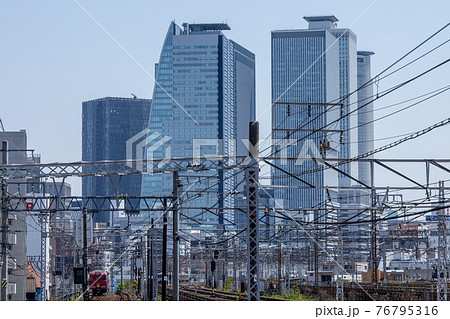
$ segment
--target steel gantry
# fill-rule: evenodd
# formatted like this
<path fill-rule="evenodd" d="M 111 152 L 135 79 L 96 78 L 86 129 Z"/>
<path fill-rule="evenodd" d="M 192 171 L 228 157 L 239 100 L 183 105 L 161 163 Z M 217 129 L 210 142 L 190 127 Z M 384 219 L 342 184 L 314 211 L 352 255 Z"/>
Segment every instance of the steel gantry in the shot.
<path fill-rule="evenodd" d="M 199 159 L 195 158 L 181 158 L 150 160 L 127 160 L 88 162 L 55 163 L 45 164 L 20 164 L 0 165 L 0 176 L 8 179 L 53 177 L 57 178 L 73 176 L 81 177 L 96 176 L 130 175 L 137 174 L 152 174 L 172 172 L 221 170 L 240 169 L 246 168 L 250 160 L 250 156 L 231 156 L 209 155 L 204 158 Z"/>
<path fill-rule="evenodd" d="M 441 209 L 438 214 L 438 255 L 437 278 L 437 301 L 447 301 L 448 286 L 447 285 L 447 257 L 446 253 L 447 247 L 447 235 L 446 226 L 445 211 Z M 444 202 L 444 182 L 440 180 L 439 184 L 440 188 L 439 193 L 439 199 L 442 206 Z"/>
<path fill-rule="evenodd" d="M 257 216 L 259 208 L 259 162 L 274 160 L 280 158 L 259 157 L 257 146 L 257 135 L 250 134 L 250 156 L 232 157 L 217 156 L 199 159 L 180 159 L 147 161 L 117 161 L 60 163 L 23 165 L 0 165 L 0 178 L 6 181 L 13 179 L 46 177 L 61 178 L 68 176 L 104 176 L 137 174 L 164 173 L 171 172 L 175 175 L 182 171 L 233 170 L 246 170 L 247 224 L 247 241 L 248 291 L 249 300 L 259 300 L 259 220 Z M 32 210 L 42 213 L 42 248 L 48 232 L 48 214 L 43 212 L 56 208 L 51 206 L 52 202 L 57 201 L 58 205 L 57 210 L 68 211 L 80 210 L 80 207 L 87 206 L 90 212 L 101 211 L 124 211 L 129 213 L 145 211 L 162 211 L 157 198 L 145 197 L 129 197 L 115 194 L 117 196 L 103 197 L 89 196 L 85 197 L 37 196 L 9 196 L 7 211 L 22 210 L 27 203 L 31 203 Z M 377 191 L 388 188 L 392 190 L 423 190 L 428 197 L 431 189 L 439 189 L 430 182 L 430 168 L 435 167 L 441 172 L 450 173 L 450 169 L 443 165 L 450 163 L 450 159 L 349 159 L 349 161 L 368 162 L 372 165 L 385 169 L 414 185 L 388 186 L 376 186 L 374 180 L 370 186 L 354 181 L 371 190 L 373 200 L 370 208 L 373 216 L 369 222 L 373 226 L 372 249 L 372 261 L 376 260 L 377 248 L 376 225 L 378 221 L 377 215 L 381 210 L 377 198 Z M 418 182 L 390 166 L 393 163 L 425 163 L 426 169 L 426 182 Z M 339 163 L 347 161 L 344 159 L 326 159 L 319 160 L 331 164 L 325 165 L 320 169 L 336 169 Z M 174 193 L 166 197 L 176 202 L 175 208 L 180 209 L 179 190 L 174 188 Z M 338 185 L 327 185 L 321 186 L 305 185 L 306 188 L 315 187 L 325 187 L 329 189 L 340 189 Z M 174 227 L 174 240 L 178 239 L 178 230 Z M 446 261 L 442 259 L 440 268 L 445 267 Z M 312 172 L 301 172 L 294 174 L 299 176 Z M 444 191 L 450 188 L 439 185 Z M 377 268 L 377 262 L 373 262 L 373 268 Z M 253 124 L 250 128 L 257 128 L 257 124 Z M 136 167 L 142 167 L 145 171 L 140 171 Z M 2 203 L 6 203 L 6 199 L 2 197 Z M 174 206 L 167 210 L 175 210 Z M 442 257 L 447 252 L 442 251 Z M 315 161 L 317 159 L 303 159 Z M 178 187 L 177 183 L 173 185 Z"/>
<path fill-rule="evenodd" d="M 256 301 L 260 300 L 259 285 L 259 219 L 258 215 L 259 205 L 259 168 L 257 160 L 259 155 L 259 122 L 250 122 L 249 129 L 250 135 L 249 139 L 250 143 L 249 147 L 251 160 L 250 163 L 250 167 L 246 169 L 247 214 L 247 292 L 249 301 Z"/>
<path fill-rule="evenodd" d="M 165 198 L 173 198 L 170 196 L 133 196 L 119 195 L 118 197 L 114 196 L 59 196 L 59 211 L 80 211 L 85 205 L 89 212 L 114 211 L 123 211 L 127 214 L 133 214 L 141 212 L 154 212 L 161 211 L 162 201 Z M 57 210 L 52 206 L 52 202 L 56 200 L 58 196 L 50 195 L 41 195 L 15 196 L 11 195 L 9 199 L 13 202 L 9 204 L 9 211 L 14 211 L 23 210 L 23 205 L 28 205 L 27 211 L 36 212 Z"/>
<path fill-rule="evenodd" d="M 221 170 L 244 169 L 252 160 L 252 151 L 249 156 L 231 157 L 217 156 L 213 157 L 209 156 L 204 159 L 178 159 L 153 161 L 149 160 L 139 161 L 111 161 L 87 163 L 83 162 L 48 164 L 18 165 L 0 165 L 0 177 L 8 179 L 52 177 L 50 178 L 64 178 L 68 176 L 102 176 L 163 173 L 168 172 L 173 172 L 173 193 L 171 197 L 172 203 L 173 223 L 173 300 L 178 300 L 179 278 L 179 243 L 180 237 L 178 233 L 179 217 L 178 211 L 180 203 L 179 183 L 179 171 L 194 171 Z M 48 218 L 48 212 L 55 211 L 54 202 L 58 203 L 58 209 L 64 211 L 78 211 L 83 207 L 88 207 L 90 212 L 123 210 L 127 213 L 161 211 L 161 207 L 157 207 L 155 204 L 159 197 L 134 197 L 118 195 L 116 191 L 116 196 L 63 197 L 59 196 L 14 196 L 14 204 L 7 211 L 20 209 L 23 204 L 31 211 L 38 207 L 41 218 L 41 259 L 44 264 L 47 258 Z M 46 268 L 45 264 L 41 269 L 43 273 L 41 277 L 42 284 L 45 288 Z M 258 264 L 256 255 L 252 264 L 257 268 Z M 257 175 L 256 179 L 252 178 L 253 184 L 258 184 Z M 252 164 L 257 166 L 257 162 L 253 159 Z M 257 285 L 260 277 L 256 276 Z M 45 292 L 41 298 L 46 299 Z M 254 212 L 257 214 L 257 205 Z"/>

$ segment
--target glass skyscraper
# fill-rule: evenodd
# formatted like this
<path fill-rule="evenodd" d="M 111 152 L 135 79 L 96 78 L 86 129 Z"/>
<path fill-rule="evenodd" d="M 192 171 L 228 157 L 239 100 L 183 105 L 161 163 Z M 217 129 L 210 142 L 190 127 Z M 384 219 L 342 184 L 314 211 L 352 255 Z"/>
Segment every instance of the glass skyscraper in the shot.
<path fill-rule="evenodd" d="M 307 142 L 303 138 L 315 131 L 308 139 L 313 140 L 315 147 L 322 156 L 332 158 L 338 157 L 345 159 L 354 157 L 372 148 L 373 144 L 365 144 L 363 140 L 373 140 L 373 125 L 363 125 L 373 117 L 373 106 L 370 104 L 361 115 L 357 112 L 345 117 L 322 131 L 317 130 L 342 115 L 355 111 L 361 105 L 361 100 L 371 95 L 371 85 L 357 93 L 353 94 L 361 83 L 370 80 L 370 52 L 357 52 L 356 35 L 349 29 L 336 27 L 338 19 L 334 16 L 312 16 L 303 18 L 309 23 L 308 29 L 272 31 L 272 98 L 274 102 L 289 102 L 293 104 L 275 104 L 273 108 L 273 135 L 276 140 L 288 138 L 301 141 L 295 146 L 290 146 L 287 156 L 298 157 Z M 282 189 L 278 197 L 286 199 L 288 206 L 294 208 L 313 207 L 325 201 L 323 191 L 311 189 L 304 190 L 290 189 Z M 353 183 L 350 178 L 338 173 L 338 182 L 333 179 L 337 176 L 324 172 L 299 176 L 313 185 L 320 186 L 329 185 L 347 187 Z M 338 166 L 341 170 L 355 178 L 361 175 L 367 180 L 367 167 L 356 163 L 350 163 Z M 289 176 L 278 177 L 283 174 L 274 170 L 273 184 L 277 185 L 306 186 L 301 182 Z M 297 173 L 312 170 L 315 163 L 305 161 L 302 165 L 287 162 L 286 170 L 292 173 Z M 342 105 L 329 105 L 327 110 L 322 106 L 314 106 L 313 103 L 326 103 L 342 103 Z M 294 128 L 302 129 L 292 134 Z M 274 146 L 281 149 L 287 146 Z M 294 103 L 305 103 L 302 105 L 294 105 Z M 280 151 L 276 156 L 282 156 Z M 364 127 L 360 133 L 360 126 Z"/>
<path fill-rule="evenodd" d="M 151 99 L 106 97 L 104 98 L 88 101 L 82 103 L 82 161 L 127 160 L 126 153 L 126 141 L 146 128 L 151 105 Z M 112 175 L 113 185 L 108 177 L 104 177 L 90 176 L 82 178 L 82 190 L 83 196 L 115 196 L 114 186 L 119 194 L 133 196 L 140 196 L 141 192 L 141 175 L 129 175 L 120 177 Z M 94 222 L 110 222 L 110 212 L 100 212 L 93 215 Z"/>
<path fill-rule="evenodd" d="M 357 104 L 358 94 L 349 94 L 357 90 L 357 39 L 355 34 L 348 28 L 337 28 L 331 23 L 329 31 L 337 38 L 339 49 L 339 102 L 343 104 L 342 109 L 342 114 L 347 114 L 357 109 Z M 339 127 L 342 132 L 339 143 L 339 158 L 351 158 L 358 155 L 358 120 L 357 115 L 345 117 L 339 121 Z M 353 177 L 358 178 L 358 168 L 357 163 L 353 163 L 341 165 L 340 169 Z M 339 173 L 339 186 L 350 186 L 352 180 Z M 310 28 L 313 28 L 310 21 Z"/>
<path fill-rule="evenodd" d="M 336 106 L 328 106 L 325 113 L 325 106 L 318 104 L 336 102 L 340 93 L 339 81 L 340 75 L 340 66 L 339 46 L 335 44 L 336 38 L 330 31 L 337 19 L 333 17 L 326 17 L 314 18 L 306 18 L 310 23 L 310 28 L 306 30 L 281 30 L 272 32 L 272 100 L 274 104 L 272 110 L 272 118 L 274 154 L 277 158 L 284 157 L 294 158 L 303 157 L 320 157 L 325 155 L 329 157 L 336 157 L 339 150 L 339 135 L 332 132 L 315 131 L 336 118 L 340 111 Z M 287 186 L 291 188 L 275 188 L 275 198 L 284 198 L 285 206 L 291 208 L 319 208 L 328 198 L 325 190 L 318 188 L 310 188 L 304 183 L 293 177 L 283 173 L 279 170 L 272 169 L 272 185 Z M 326 170 L 315 173 L 303 175 L 299 178 L 314 186 L 337 185 L 337 174 L 330 170 Z M 289 172 L 294 174 L 311 170 L 318 168 L 313 161 L 285 161 L 281 159 L 274 161 L 276 165 Z M 337 195 L 331 191 L 330 195 L 334 201 Z M 286 146 L 290 139 L 296 145 Z M 329 147 L 325 147 L 324 141 L 329 141 Z"/>
<path fill-rule="evenodd" d="M 346 159 L 354 157 L 373 148 L 373 144 L 365 142 L 373 139 L 373 125 L 367 124 L 373 117 L 373 108 L 371 104 L 361 112 L 356 112 L 321 130 L 327 124 L 346 114 L 355 111 L 357 107 L 369 102 L 368 98 L 372 95 L 372 86 L 368 87 L 354 94 L 358 87 L 370 80 L 370 52 L 357 52 L 357 37 L 350 29 L 336 27 L 338 19 L 334 16 L 313 16 L 304 18 L 309 24 L 308 29 L 272 31 L 272 97 L 273 105 L 272 118 L 274 154 L 278 158 L 274 163 L 283 169 L 317 188 L 311 187 L 295 178 L 276 169 L 272 169 L 272 183 L 280 187 L 275 189 L 275 198 L 283 198 L 288 208 L 297 209 L 305 213 L 305 220 L 334 221 L 338 218 L 350 218 L 358 212 L 356 207 L 367 206 L 368 193 L 363 189 L 345 189 L 338 192 L 336 188 L 322 189 L 323 186 L 355 187 L 355 182 L 343 174 L 337 173 L 330 169 L 320 170 L 322 164 L 318 161 L 283 161 L 282 157 L 297 158 L 310 157 L 339 158 Z M 367 165 L 359 165 L 354 162 L 338 166 L 339 169 L 357 179 L 361 176 L 366 184 L 369 177 Z M 353 230 L 360 235 L 364 233 L 365 229 L 357 227 Z M 325 107 L 319 103 L 340 103 Z M 326 247 L 333 245 L 325 241 L 322 245 Z M 347 250 L 355 247 L 346 246 Z M 303 235 L 307 242 L 307 236 Z"/>
<path fill-rule="evenodd" d="M 227 24 L 184 24 L 180 27 L 172 21 L 165 38 L 159 61 L 155 67 L 155 78 L 157 82 L 154 87 L 153 100 L 148 127 L 153 135 L 151 143 L 147 145 L 147 158 L 192 158 L 194 146 L 198 147 L 202 155 L 212 154 L 225 155 L 247 155 L 245 146 L 239 140 L 248 138 L 248 123 L 255 119 L 255 55 L 224 35 L 223 31 L 231 29 Z M 215 207 L 234 207 L 234 198 L 227 195 L 244 175 L 229 171 L 221 172 L 208 171 L 200 173 L 189 173 L 190 177 L 183 177 L 183 191 L 188 191 L 186 198 L 197 191 L 207 189 L 209 193 L 204 192 L 201 196 L 191 200 L 186 205 L 193 207 L 210 207 L 216 203 Z M 142 191 L 142 195 L 170 195 L 172 191 L 172 176 L 168 174 L 144 175 Z M 187 217 L 187 224 L 199 227 L 215 227 L 219 223 L 232 221 L 234 214 L 232 210 L 222 211 L 216 209 L 199 215 L 195 222 Z"/>

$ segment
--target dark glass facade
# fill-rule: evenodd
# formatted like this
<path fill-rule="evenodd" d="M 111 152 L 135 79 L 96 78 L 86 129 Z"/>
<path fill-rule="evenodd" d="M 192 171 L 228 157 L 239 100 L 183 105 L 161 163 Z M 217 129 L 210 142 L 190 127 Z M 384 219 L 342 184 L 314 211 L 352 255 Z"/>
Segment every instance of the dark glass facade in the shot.
<path fill-rule="evenodd" d="M 246 147 L 235 141 L 248 138 L 248 122 L 255 119 L 255 58 L 254 54 L 226 37 L 221 31 L 230 29 L 226 24 L 184 24 L 182 28 L 172 22 L 169 27 L 162 49 L 160 59 L 155 69 L 156 84 L 154 90 L 151 114 L 149 120 L 149 130 L 160 133 L 160 141 L 164 138 L 170 139 L 150 154 L 147 150 L 147 157 L 158 158 L 170 157 L 175 158 L 192 158 L 195 145 L 199 147 L 202 155 L 213 154 L 221 155 L 246 154 Z M 183 181 L 184 190 L 188 189 L 193 192 L 208 189 L 210 193 L 205 192 L 198 198 L 190 201 L 189 205 L 197 207 L 206 207 L 218 202 L 220 207 L 235 207 L 234 197 L 225 195 L 235 187 L 238 179 L 244 177 L 231 172 L 206 171 L 201 173 L 203 180 L 194 183 L 198 174 L 192 173 L 190 178 Z M 143 195 L 166 195 L 172 192 L 172 174 L 156 174 L 143 176 Z M 219 222 L 235 219 L 232 211 L 227 211 L 215 213 L 204 212 L 198 219 L 204 227 L 214 227 Z"/>
<path fill-rule="evenodd" d="M 126 141 L 147 127 L 148 118 L 151 105 L 151 99 L 125 98 L 107 97 L 82 103 L 82 161 L 126 160 Z M 83 177 L 82 182 L 82 190 L 83 196 L 108 196 L 115 195 L 114 187 L 119 194 L 134 196 L 140 196 L 141 192 L 141 175 L 121 176 L 119 183 L 119 176 L 112 176 L 112 184 L 109 177 L 97 177 L 95 176 Z M 110 213 L 106 212 L 94 213 L 94 222 L 110 222 Z"/>

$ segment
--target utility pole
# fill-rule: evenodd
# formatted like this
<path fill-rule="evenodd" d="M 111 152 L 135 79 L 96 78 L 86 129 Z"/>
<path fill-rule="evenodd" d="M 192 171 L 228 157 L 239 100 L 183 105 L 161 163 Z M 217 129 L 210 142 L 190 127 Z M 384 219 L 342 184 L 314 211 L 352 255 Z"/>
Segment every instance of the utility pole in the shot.
<path fill-rule="evenodd" d="M 426 268 L 428 273 L 430 270 L 430 266 L 429 249 L 430 249 L 429 244 L 429 239 L 427 236 L 426 245 Z"/>
<path fill-rule="evenodd" d="M 205 261 L 205 285 L 207 288 L 209 284 L 208 283 L 208 266 L 209 266 L 207 261 Z"/>
<path fill-rule="evenodd" d="M 144 239 L 142 235 L 141 237 L 140 246 L 138 247 L 139 251 L 139 254 L 140 266 L 138 270 L 138 292 L 140 297 L 144 300 L 144 290 L 145 292 L 144 285 L 144 272 L 145 266 L 144 243 Z"/>
<path fill-rule="evenodd" d="M 135 265 L 134 261 L 135 251 L 134 252 L 135 248 L 134 250 L 133 248 L 129 250 L 130 252 L 130 281 L 131 289 L 132 291 L 134 287 L 135 271 Z"/>
<path fill-rule="evenodd" d="M 438 214 L 438 261 L 437 282 L 438 280 L 437 289 L 437 301 L 447 301 L 447 259 L 446 255 L 447 241 L 446 216 L 444 215 L 445 210 L 441 209 Z M 439 180 L 439 199 L 440 205 L 444 205 L 444 182 Z"/>
<path fill-rule="evenodd" d="M 318 226 L 315 226 L 314 235 L 315 233 L 314 242 L 314 246 L 313 244 L 314 249 L 313 254 L 314 254 L 313 258 L 314 266 L 314 284 L 316 288 L 318 287 L 319 283 L 319 254 L 318 235 L 318 230 L 316 227 Z"/>
<path fill-rule="evenodd" d="M 377 270 L 377 239 L 376 216 L 376 206 L 377 204 L 376 191 L 374 187 L 374 162 L 372 161 L 370 162 L 371 178 L 371 195 L 372 199 L 371 216 L 371 250 L 372 278 L 372 282 L 373 286 L 376 286 L 378 281 Z"/>
<path fill-rule="evenodd" d="M 288 260 L 286 264 L 287 266 L 287 288 L 288 294 L 290 297 L 290 282 L 291 264 L 291 252 L 292 251 L 288 250 L 288 257 L 287 255 Z"/>
<path fill-rule="evenodd" d="M 47 254 L 48 222 L 48 212 L 40 212 L 41 224 L 41 257 L 40 255 L 41 261 L 41 301 L 46 301 L 48 297 L 47 294 L 47 269 L 48 271 L 47 264 Z"/>
<path fill-rule="evenodd" d="M 211 263 L 211 277 L 212 281 L 211 279 L 212 284 L 211 285 L 212 289 L 212 293 L 214 296 L 215 280 L 215 260 L 212 260 Z"/>
<path fill-rule="evenodd" d="M 281 239 L 281 235 L 279 236 L 278 247 L 278 290 L 280 291 L 278 291 L 281 296 L 282 292 L 282 254 Z M 280 227 L 280 235 L 281 233 L 281 225 Z"/>
<path fill-rule="evenodd" d="M 63 300 L 64 300 L 66 296 L 65 289 L 65 247 L 64 237 L 65 233 L 65 219 L 63 222 L 63 230 L 61 234 L 60 238 L 62 253 L 61 269 L 62 281 L 62 290 Z"/>
<path fill-rule="evenodd" d="M 234 287 L 233 291 L 236 292 L 238 291 L 237 286 L 237 280 L 236 263 L 236 247 L 235 238 L 234 236 L 232 240 L 233 246 L 233 289 Z"/>
<path fill-rule="evenodd" d="M 4 179 L 2 179 L 1 184 L 1 190 L 2 194 L 1 201 L 2 225 L 2 262 L 1 285 L 1 301 L 7 301 L 7 292 L 8 276 L 7 278 L 8 270 L 8 221 L 7 223 L 8 216 L 8 212 L 6 208 L 7 207 L 6 190 L 6 183 Z M 7 152 L 3 152 L 4 155 Z"/>
<path fill-rule="evenodd" d="M 173 274 L 172 278 L 173 282 L 173 286 L 172 301 L 179 301 L 179 242 L 180 240 L 178 232 L 179 232 L 179 211 L 178 213 L 179 205 L 179 194 L 180 180 L 178 171 L 174 171 L 173 174 L 173 236 Z"/>
<path fill-rule="evenodd" d="M 383 283 L 386 284 L 387 284 L 387 266 L 386 249 L 386 243 L 384 243 L 383 248 Z"/>
<path fill-rule="evenodd" d="M 89 301 L 88 282 L 87 261 L 87 208 L 83 206 L 83 213 L 82 211 L 83 217 L 83 270 L 84 274 L 83 289 L 83 297 L 84 301 Z"/>
<path fill-rule="evenodd" d="M 339 301 L 343 301 L 344 299 L 343 277 L 344 273 L 343 272 L 343 247 L 342 228 L 340 224 L 338 227 L 338 255 L 339 259 L 338 270 L 338 277 L 336 282 L 337 286 L 336 293 L 336 300 Z M 341 220 L 338 221 L 341 222 Z M 340 216 L 340 211 L 339 214 Z"/>
<path fill-rule="evenodd" d="M 7 298 L 8 270 L 8 233 L 8 214 L 7 205 L 6 182 L 2 177 L 1 184 L 1 204 L 2 226 L 2 261 L 1 284 L 1 300 L 6 302 Z M 2 155 L 1 164 L 6 166 L 7 162 L 7 141 L 2 141 Z"/>
<path fill-rule="evenodd" d="M 121 265 L 120 270 L 120 291 L 122 294 L 123 290 L 123 254 L 121 251 L 121 258 L 120 256 L 121 260 L 120 265 Z"/>
<path fill-rule="evenodd" d="M 151 229 L 148 230 L 147 237 L 147 294 L 148 300 L 154 301 L 153 300 L 154 287 L 153 276 L 153 235 L 151 234 L 151 230 L 154 230 L 154 220 L 152 217 L 151 222 Z"/>
<path fill-rule="evenodd" d="M 259 219 L 258 215 L 259 205 L 259 168 L 258 164 L 259 150 L 259 122 L 255 121 L 249 122 L 249 153 L 250 161 L 249 166 L 246 170 L 247 209 L 247 293 L 249 301 L 260 301 L 259 284 Z"/>
<path fill-rule="evenodd" d="M 166 295 L 167 275 L 167 200 L 165 197 L 163 200 L 163 222 L 162 249 L 162 301 L 166 301 L 167 299 Z"/>
<path fill-rule="evenodd" d="M 226 275 L 227 271 L 227 265 L 226 260 L 228 260 L 228 251 L 226 248 L 225 243 L 223 243 L 222 246 L 222 254 L 221 263 L 222 269 L 221 273 L 222 279 L 222 284 L 221 288 L 225 288 Z"/>

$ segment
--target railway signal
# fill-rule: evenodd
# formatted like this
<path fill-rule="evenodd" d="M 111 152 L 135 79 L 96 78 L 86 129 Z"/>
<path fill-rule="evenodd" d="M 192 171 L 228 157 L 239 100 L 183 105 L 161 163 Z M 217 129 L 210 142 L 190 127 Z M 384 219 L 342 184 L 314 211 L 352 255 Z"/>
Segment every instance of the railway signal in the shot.
<path fill-rule="evenodd" d="M 79 284 L 83 284 L 85 279 L 84 278 L 84 272 L 82 267 L 75 267 L 73 268 L 74 278 L 74 283 L 75 285 Z"/>
<path fill-rule="evenodd" d="M 84 234 L 83 214 L 80 214 L 76 220 L 76 242 L 78 246 L 82 248 L 84 245 L 84 239 L 83 232 Z M 93 240 L 93 223 L 92 216 L 90 215 L 86 215 L 86 243 L 87 247 L 91 247 Z"/>

